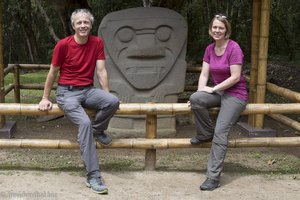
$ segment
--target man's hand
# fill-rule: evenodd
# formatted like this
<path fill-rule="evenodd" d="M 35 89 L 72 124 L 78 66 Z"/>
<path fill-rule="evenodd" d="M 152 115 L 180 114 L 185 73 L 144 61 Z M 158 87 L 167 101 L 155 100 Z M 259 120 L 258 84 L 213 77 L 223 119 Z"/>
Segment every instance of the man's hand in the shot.
<path fill-rule="evenodd" d="M 40 101 L 39 106 L 39 110 L 43 111 L 50 110 L 51 110 L 53 105 L 51 101 L 45 98 L 44 98 Z"/>

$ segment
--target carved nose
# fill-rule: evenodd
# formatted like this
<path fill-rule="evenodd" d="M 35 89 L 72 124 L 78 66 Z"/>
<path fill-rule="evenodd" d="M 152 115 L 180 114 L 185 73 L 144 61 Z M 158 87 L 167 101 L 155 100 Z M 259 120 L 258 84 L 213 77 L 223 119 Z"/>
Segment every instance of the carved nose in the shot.
<path fill-rule="evenodd" d="M 135 45 L 128 49 L 129 52 L 127 52 L 129 58 L 160 58 L 165 57 L 165 49 L 161 47 L 161 46 L 156 39 L 155 32 L 152 30 L 145 30 L 137 32 L 136 39 L 136 47 Z"/>

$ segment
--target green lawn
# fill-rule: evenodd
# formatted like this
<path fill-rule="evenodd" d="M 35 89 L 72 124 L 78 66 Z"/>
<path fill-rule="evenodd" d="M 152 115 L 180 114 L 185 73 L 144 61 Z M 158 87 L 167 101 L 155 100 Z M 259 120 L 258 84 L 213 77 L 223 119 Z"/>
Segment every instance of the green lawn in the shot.
<path fill-rule="evenodd" d="M 20 75 L 20 84 L 40 84 L 44 85 L 48 71 L 46 70 L 42 70 L 38 71 L 29 73 L 24 73 Z M 22 89 L 20 92 L 21 96 L 21 103 L 37 103 L 40 101 L 43 94 L 43 90 Z M 5 97 L 5 102 L 8 103 L 13 103 L 15 102 L 14 97 L 14 91 L 10 91 Z M 10 73 L 6 76 L 5 77 L 4 82 L 5 86 L 9 86 L 8 85 L 13 83 L 14 82 L 13 78 L 14 78 L 12 73 Z M 51 94 L 51 98 L 54 99 L 54 90 Z"/>

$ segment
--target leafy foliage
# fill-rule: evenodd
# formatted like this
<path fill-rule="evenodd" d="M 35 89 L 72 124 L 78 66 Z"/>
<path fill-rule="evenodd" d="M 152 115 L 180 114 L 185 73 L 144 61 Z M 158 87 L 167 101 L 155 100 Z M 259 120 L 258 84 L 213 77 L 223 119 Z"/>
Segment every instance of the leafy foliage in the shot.
<path fill-rule="evenodd" d="M 62 4 L 69 3 L 80 2 L 73 0 L 64 1 L 26 0 L 4 0 L 4 54 L 5 63 L 50 63 L 53 48 L 56 42 L 48 29 L 52 27 L 56 35 L 60 38 L 66 37 L 62 20 L 57 10 L 53 4 L 58 2 Z M 211 18 L 217 13 L 222 13 L 228 16 L 232 24 L 233 33 L 232 38 L 238 42 L 244 51 L 246 60 L 250 60 L 251 42 L 252 8 L 252 1 L 248 0 L 186 0 L 182 1 L 160 0 L 152 0 L 152 6 L 158 6 L 167 7 L 175 10 L 180 13 L 185 17 L 189 27 L 188 34 L 188 43 L 187 60 L 190 62 L 201 62 L 204 49 L 211 41 L 208 35 L 208 26 Z M 300 4 L 292 0 L 273 0 L 271 6 L 270 28 L 269 57 L 278 57 L 289 60 L 295 60 L 299 57 L 299 51 L 300 41 L 297 36 L 300 26 L 299 20 L 300 16 L 299 10 Z M 95 17 L 95 24 L 92 33 L 97 35 L 97 26 L 100 24 L 101 20 L 107 13 L 127 8 L 143 6 L 143 0 L 130 0 L 126 1 L 118 0 L 89 0 L 88 3 Z M 45 18 L 41 13 L 37 3 L 39 1 L 48 17 L 50 22 L 46 23 Z M 72 12 L 69 7 L 69 10 L 64 10 L 67 14 Z"/>

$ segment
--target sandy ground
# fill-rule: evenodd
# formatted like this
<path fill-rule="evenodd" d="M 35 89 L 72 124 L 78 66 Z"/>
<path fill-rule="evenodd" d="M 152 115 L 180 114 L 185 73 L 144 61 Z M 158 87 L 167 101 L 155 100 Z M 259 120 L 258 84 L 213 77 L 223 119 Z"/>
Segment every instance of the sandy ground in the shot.
<path fill-rule="evenodd" d="M 35 199 L 44 200 L 60 200 L 79 199 L 94 200 L 98 199 L 117 200 L 176 200 L 184 199 L 191 200 L 197 199 L 232 200 L 287 200 L 300 199 L 300 180 L 294 180 L 291 175 L 286 175 L 274 178 L 256 175 L 250 176 L 224 174 L 221 181 L 222 187 L 212 191 L 200 191 L 198 187 L 200 183 L 205 179 L 204 175 L 193 172 L 137 172 L 115 173 L 102 173 L 105 178 L 105 182 L 109 188 L 109 195 L 99 195 L 92 192 L 89 188 L 85 187 L 83 177 L 73 175 L 65 172 L 61 173 L 28 171 L 15 171 L 8 175 L 4 172 L 0 171 L 1 189 L 0 198 L 4 200 L 31 200 Z"/>

